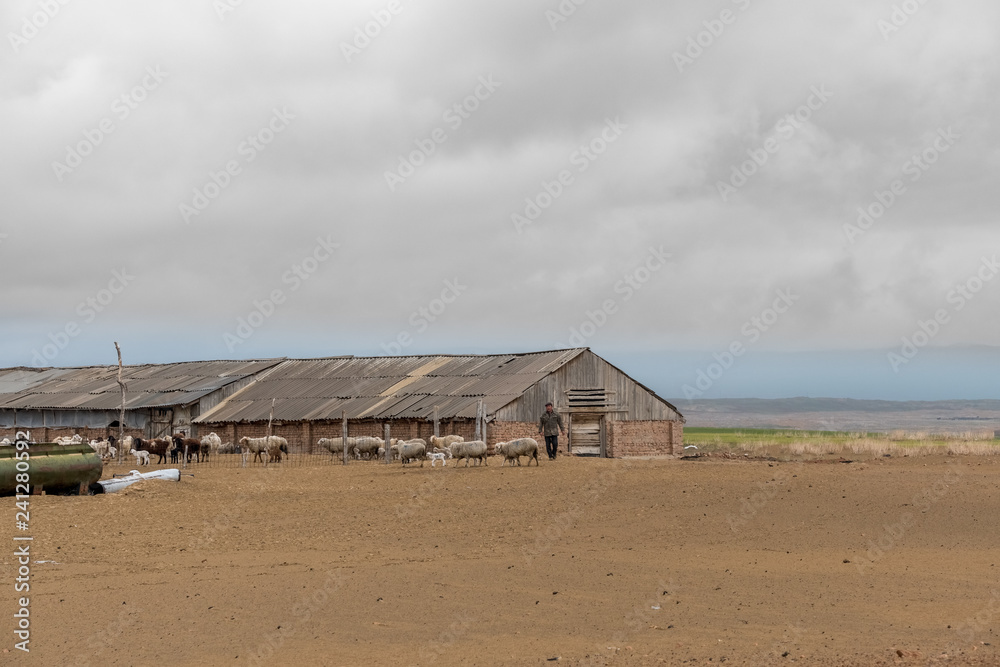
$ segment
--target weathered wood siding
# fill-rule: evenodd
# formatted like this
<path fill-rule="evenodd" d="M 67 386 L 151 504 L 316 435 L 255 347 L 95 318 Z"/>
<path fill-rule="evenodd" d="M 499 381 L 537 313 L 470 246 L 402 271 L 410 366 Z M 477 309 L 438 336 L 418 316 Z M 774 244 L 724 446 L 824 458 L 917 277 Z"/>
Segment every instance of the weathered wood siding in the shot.
<path fill-rule="evenodd" d="M 606 410 L 608 421 L 684 420 L 682 416 L 667 403 L 591 351 L 587 350 L 567 364 L 528 389 L 522 396 L 496 412 L 496 419 L 502 421 L 527 422 L 537 422 L 546 402 L 552 401 L 557 411 L 565 411 L 568 407 L 566 391 L 573 389 L 586 389 L 603 388 L 616 407 Z M 492 412 L 497 406 L 486 406 Z"/>

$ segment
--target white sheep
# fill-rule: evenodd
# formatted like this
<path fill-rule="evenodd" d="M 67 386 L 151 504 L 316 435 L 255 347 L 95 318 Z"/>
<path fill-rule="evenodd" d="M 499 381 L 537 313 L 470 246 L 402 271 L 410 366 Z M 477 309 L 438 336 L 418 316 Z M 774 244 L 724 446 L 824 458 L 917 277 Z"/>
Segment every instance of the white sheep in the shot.
<path fill-rule="evenodd" d="M 10 439 L 5 437 L 1 440 L 0 441 L 0 446 L 9 446 L 13 444 L 10 440 Z"/>
<path fill-rule="evenodd" d="M 513 441 L 497 443 L 495 450 L 496 454 L 505 458 L 501 465 L 502 466 L 509 461 L 513 467 L 513 461 L 517 460 L 517 465 L 521 466 L 520 459 L 521 456 L 529 456 L 529 466 L 533 457 L 537 467 L 539 465 L 538 452 L 538 442 L 531 438 L 521 438 Z"/>
<path fill-rule="evenodd" d="M 428 443 L 432 448 L 447 449 L 454 443 L 465 441 L 463 437 L 458 435 L 447 435 L 442 437 L 435 436 L 431 436 L 428 441 Z"/>
<path fill-rule="evenodd" d="M 475 458 L 477 466 L 485 462 L 488 466 L 487 453 L 488 449 L 485 441 L 474 441 L 464 442 L 453 443 L 450 447 L 452 457 L 456 459 L 465 459 L 467 468 L 470 460 Z"/>
<path fill-rule="evenodd" d="M 207 460 L 210 453 L 219 452 L 222 446 L 221 438 L 215 433 L 213 432 L 200 438 L 200 454 L 203 460 Z"/>
<path fill-rule="evenodd" d="M 149 452 L 144 450 L 140 450 L 130 449 L 129 453 L 135 456 L 137 466 L 142 465 L 149 465 Z"/>
<path fill-rule="evenodd" d="M 435 467 L 435 462 L 439 461 L 442 463 L 442 467 L 446 466 L 446 455 L 442 452 L 432 452 L 427 454 L 426 455 L 427 459 L 431 460 L 431 467 Z"/>
<path fill-rule="evenodd" d="M 105 459 L 107 456 L 110 444 L 108 440 L 91 440 L 88 444 L 98 455 L 101 459 Z"/>
<path fill-rule="evenodd" d="M 408 462 L 420 459 L 422 468 L 425 459 L 426 451 L 426 445 L 421 442 L 401 442 L 394 446 L 399 448 L 398 450 L 401 463 L 405 466 Z"/>
<path fill-rule="evenodd" d="M 453 456 L 452 452 L 450 448 L 444 448 L 434 447 L 432 451 L 436 453 L 441 453 L 445 454 L 447 458 L 451 459 Z"/>
<path fill-rule="evenodd" d="M 265 455 L 268 451 L 268 440 L 266 437 L 260 438 L 252 438 L 245 436 L 240 438 L 239 442 L 241 449 L 244 468 L 247 464 L 250 452 L 254 454 L 254 461 L 261 459 L 266 467 L 268 460 Z"/>

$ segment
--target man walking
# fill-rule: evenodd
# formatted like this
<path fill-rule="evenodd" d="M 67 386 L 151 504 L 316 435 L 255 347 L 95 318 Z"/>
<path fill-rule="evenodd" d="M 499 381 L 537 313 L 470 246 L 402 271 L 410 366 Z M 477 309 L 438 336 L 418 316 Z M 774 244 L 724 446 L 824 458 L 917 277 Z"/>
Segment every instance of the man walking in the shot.
<path fill-rule="evenodd" d="M 558 433 L 565 433 L 562 422 L 561 416 L 553 410 L 553 404 L 550 402 L 545 404 L 545 412 L 541 415 L 539 423 L 539 434 L 544 436 L 546 449 L 549 460 L 555 460 L 558 446 Z"/>

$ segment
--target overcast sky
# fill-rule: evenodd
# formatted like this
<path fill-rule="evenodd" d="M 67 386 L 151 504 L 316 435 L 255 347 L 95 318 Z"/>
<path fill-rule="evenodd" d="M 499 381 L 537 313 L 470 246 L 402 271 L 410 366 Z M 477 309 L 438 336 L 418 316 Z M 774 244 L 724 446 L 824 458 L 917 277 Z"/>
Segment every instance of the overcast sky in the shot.
<path fill-rule="evenodd" d="M 263 357 L 526 351 L 586 345 L 671 398 L 696 389 L 700 397 L 805 395 L 886 398 L 1000 397 L 986 364 L 997 362 L 1000 253 L 997 117 L 1000 5 L 989 0 L 938 2 L 745 0 L 701 2 L 511 0 L 492 4 L 437 0 L 335 3 L 220 0 L 49 2 L 10 0 L 0 5 L 0 111 L 2 156 L 0 366 L 112 364 L 117 339 L 128 363 Z M 948 350 L 971 362 L 951 363 Z"/>

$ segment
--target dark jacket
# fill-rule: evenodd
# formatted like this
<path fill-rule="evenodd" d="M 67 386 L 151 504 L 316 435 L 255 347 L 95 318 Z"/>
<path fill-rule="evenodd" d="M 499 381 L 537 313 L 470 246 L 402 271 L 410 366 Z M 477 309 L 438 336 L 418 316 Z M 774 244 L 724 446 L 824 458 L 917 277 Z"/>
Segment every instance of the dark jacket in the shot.
<path fill-rule="evenodd" d="M 558 435 L 563 429 L 563 425 L 561 417 L 554 409 L 552 413 L 543 412 L 540 418 L 539 425 L 539 431 L 546 436 Z"/>

